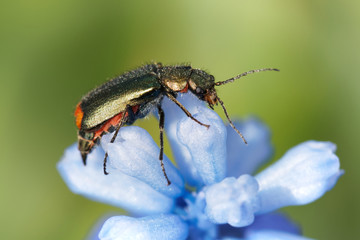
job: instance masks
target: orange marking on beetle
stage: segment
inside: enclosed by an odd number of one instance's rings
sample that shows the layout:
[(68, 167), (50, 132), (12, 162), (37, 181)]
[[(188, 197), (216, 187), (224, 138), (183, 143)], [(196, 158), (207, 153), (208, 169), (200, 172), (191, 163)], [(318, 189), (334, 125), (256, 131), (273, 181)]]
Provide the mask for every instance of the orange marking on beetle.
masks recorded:
[[(122, 113), (119, 113), (107, 121), (96, 131), (95, 130), (94, 140), (101, 136), (103, 132), (108, 131), (109, 128), (113, 126), (117, 126), (121, 121), (122, 117)], [(127, 116), (127, 113), (124, 115)]]
[(76, 118), (76, 125), (80, 130), (81, 126), (81, 125), (84, 113), (81, 108), (80, 105), (80, 103), (78, 103), (75, 110), (74, 115)]
[(139, 106), (141, 105), (134, 105), (136, 106), (132, 106), (132, 110), (134, 114), (139, 110)]
[[(112, 126), (116, 126), (120, 123), (122, 119), (123, 113), (121, 112), (108, 120), (98, 129), (94, 132), (93, 142), (103, 134), (103, 132), (108, 132), (108, 131)], [(135, 114), (139, 109), (139, 105), (137, 105), (132, 107), (132, 110)], [(126, 112), (125, 115), (126, 118), (128, 116), (128, 112)]]
[(189, 86), (187, 83), (186, 86), (179, 92), (182, 93), (186, 93), (188, 90), (188, 86)]

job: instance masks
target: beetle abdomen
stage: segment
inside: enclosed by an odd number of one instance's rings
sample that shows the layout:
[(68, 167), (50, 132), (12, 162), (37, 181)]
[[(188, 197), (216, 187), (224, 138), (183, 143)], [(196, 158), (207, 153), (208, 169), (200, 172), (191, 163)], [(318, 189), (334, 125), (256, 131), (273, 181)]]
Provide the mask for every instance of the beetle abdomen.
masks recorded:
[(147, 65), (134, 71), (126, 73), (107, 82), (90, 92), (81, 100), (76, 109), (75, 113), (77, 125), (79, 129), (90, 129), (98, 125), (124, 111), (127, 106), (134, 106), (142, 104), (145, 102), (150, 102), (159, 95), (158, 92), (161, 87), (156, 75), (157, 69), (157, 65), (151, 64), (153, 65)]

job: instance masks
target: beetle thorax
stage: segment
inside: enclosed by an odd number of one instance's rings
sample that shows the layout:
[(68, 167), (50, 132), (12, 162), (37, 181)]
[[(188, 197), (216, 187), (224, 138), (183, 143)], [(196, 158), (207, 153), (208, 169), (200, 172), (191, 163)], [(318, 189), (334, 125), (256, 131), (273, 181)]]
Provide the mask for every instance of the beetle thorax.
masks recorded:
[(162, 80), (163, 84), (168, 88), (175, 92), (179, 92), (186, 88), (187, 86), (187, 79), (183, 78), (166, 78)]
[(164, 66), (166, 67), (162, 67), (159, 71), (159, 75), (162, 85), (169, 89), (170, 90), (176, 92), (178, 92), (182, 91), (188, 87), (188, 81), (190, 77), (191, 73), (192, 70), (190, 66)]

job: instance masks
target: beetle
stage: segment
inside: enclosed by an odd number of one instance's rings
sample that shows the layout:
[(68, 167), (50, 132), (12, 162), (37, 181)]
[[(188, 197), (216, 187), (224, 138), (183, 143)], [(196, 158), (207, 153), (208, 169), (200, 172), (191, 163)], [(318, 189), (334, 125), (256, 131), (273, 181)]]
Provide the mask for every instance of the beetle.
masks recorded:
[[(159, 159), (163, 173), (169, 186), (171, 183), (166, 174), (163, 162), (163, 138), (165, 114), (161, 106), (162, 99), (166, 97), (175, 103), (186, 115), (199, 124), (207, 128), (211, 126), (198, 121), (176, 98), (178, 93), (185, 93), (190, 91), (201, 100), (207, 102), (208, 106), (212, 109), (215, 104), (220, 103), (231, 126), (240, 136), (247, 145), (246, 140), (230, 119), (223, 102), (218, 96), (215, 89), (216, 86), (224, 85), (249, 74), (262, 71), (280, 71), (275, 68), (266, 68), (248, 71), (224, 81), (216, 82), (213, 76), (202, 70), (193, 68), (189, 65), (164, 66), (160, 63), (154, 63), (143, 66), (114, 78), (91, 91), (81, 99), (77, 105), (74, 113), (76, 124), (78, 128), (78, 146), (84, 165), (86, 165), (87, 156), (105, 133), (115, 132), (110, 142), (114, 142), (120, 129), (124, 125), (130, 125), (138, 119), (143, 118), (157, 108), (159, 116), (160, 142), (160, 150)], [(104, 174), (109, 174), (106, 170), (106, 165), (108, 154), (105, 152), (103, 167)]]

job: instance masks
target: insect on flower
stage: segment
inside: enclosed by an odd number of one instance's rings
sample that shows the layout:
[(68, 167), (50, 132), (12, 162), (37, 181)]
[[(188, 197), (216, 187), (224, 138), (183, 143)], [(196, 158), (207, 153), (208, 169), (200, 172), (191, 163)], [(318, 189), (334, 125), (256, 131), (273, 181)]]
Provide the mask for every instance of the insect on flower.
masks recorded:
[[(278, 69), (272, 68), (267, 68), (248, 71), (225, 81), (215, 82), (215, 78), (211, 75), (200, 69), (195, 69), (188, 65), (168, 66), (164, 66), (160, 63), (157, 63), (144, 66), (123, 74), (107, 82), (90, 92), (77, 104), (75, 112), (76, 124), (78, 128), (78, 148), (81, 154), (84, 165), (86, 165), (87, 156), (105, 133), (115, 132), (110, 142), (114, 142), (121, 127), (126, 124), (130, 125), (139, 118), (143, 118), (155, 108), (158, 108), (160, 135), (160, 151), (159, 158), (164, 175), (169, 185), (171, 183), (166, 174), (163, 162), (163, 138), (165, 115), (161, 107), (161, 101), (166, 96), (185, 112), (186, 115), (199, 124), (207, 128), (211, 126), (198, 121), (176, 98), (177, 93), (184, 93), (189, 91), (196, 95), (200, 100), (207, 102), (211, 110), (215, 104), (220, 103), (229, 122), (233, 129), (238, 133), (246, 144), (246, 141), (242, 134), (235, 127), (228, 115), (223, 102), (217, 95), (215, 87), (226, 84), (249, 74), (262, 71), (279, 71)], [(109, 174), (106, 170), (106, 165), (108, 154), (105, 152), (104, 163), (104, 174)]]

